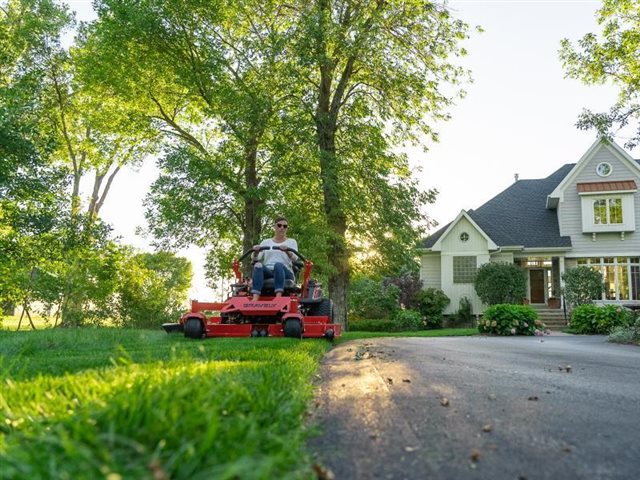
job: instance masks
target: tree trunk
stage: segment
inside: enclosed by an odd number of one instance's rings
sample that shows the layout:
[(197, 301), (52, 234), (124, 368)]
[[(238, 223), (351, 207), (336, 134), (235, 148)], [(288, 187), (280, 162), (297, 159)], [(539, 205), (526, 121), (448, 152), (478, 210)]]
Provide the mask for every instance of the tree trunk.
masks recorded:
[[(245, 160), (244, 178), (245, 182), (244, 203), (243, 252), (248, 250), (260, 242), (262, 226), (261, 211), (265, 201), (257, 196), (258, 187), (260, 182), (257, 173), (257, 152), (258, 140), (254, 136), (247, 144), (245, 148)], [(251, 270), (250, 257), (243, 262), (242, 268), (244, 276), (250, 276)]]
[(321, 177), (324, 202), (324, 209), (330, 231), (329, 244), (329, 255), (331, 263), (335, 269), (335, 273), (330, 276), (328, 284), (330, 296), (334, 303), (334, 315), (335, 321), (347, 329), (347, 292), (350, 275), (349, 256), (345, 240), (347, 225), (346, 217), (344, 213), (339, 190), (337, 168), (338, 161), (335, 150), (335, 137), (336, 125), (335, 120), (325, 113), (318, 112), (317, 121), (317, 131), (320, 154)]

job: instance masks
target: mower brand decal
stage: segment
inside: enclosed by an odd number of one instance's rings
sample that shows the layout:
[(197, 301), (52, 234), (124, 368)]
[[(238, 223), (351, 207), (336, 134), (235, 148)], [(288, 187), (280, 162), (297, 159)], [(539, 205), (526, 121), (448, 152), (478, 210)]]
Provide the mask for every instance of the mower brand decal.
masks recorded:
[(254, 308), (274, 308), (278, 307), (278, 303), (246, 303), (243, 305), (246, 309), (247, 307)]

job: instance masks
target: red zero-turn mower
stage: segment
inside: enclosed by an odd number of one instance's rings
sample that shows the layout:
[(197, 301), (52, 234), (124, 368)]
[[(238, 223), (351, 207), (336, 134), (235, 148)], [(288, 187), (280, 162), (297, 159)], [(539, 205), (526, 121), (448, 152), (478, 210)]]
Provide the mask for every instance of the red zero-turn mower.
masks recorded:
[[(197, 339), (205, 337), (248, 337), (283, 336), (297, 338), (322, 338), (332, 340), (341, 334), (341, 326), (333, 322), (333, 305), (331, 300), (323, 297), (321, 285), (309, 277), (313, 264), (293, 248), (288, 250), (297, 255), (298, 259), (294, 264), (295, 276), (303, 268), (303, 280), (301, 286), (296, 285), (295, 280), (285, 279), (284, 294), (280, 297), (276, 297), (274, 291), (274, 278), (265, 279), (261, 295), (258, 301), (252, 301), (249, 279), (243, 278), (240, 269), (241, 261), (254, 252), (253, 248), (232, 263), (237, 283), (232, 284), (232, 295), (225, 301), (220, 303), (192, 301), (191, 310), (183, 315), (178, 323), (166, 323), (162, 326), (167, 333), (182, 331), (186, 337)], [(269, 250), (270, 246), (263, 246), (260, 250)], [(208, 317), (207, 312), (214, 312)]]

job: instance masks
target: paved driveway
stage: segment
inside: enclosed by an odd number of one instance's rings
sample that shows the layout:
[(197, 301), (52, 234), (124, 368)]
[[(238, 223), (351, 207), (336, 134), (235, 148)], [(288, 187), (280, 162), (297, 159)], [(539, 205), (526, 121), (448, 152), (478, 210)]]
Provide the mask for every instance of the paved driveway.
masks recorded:
[(321, 371), (313, 420), (320, 425), (324, 433), (309, 443), (321, 464), (329, 468), (338, 479), (640, 479), (640, 347), (610, 344), (601, 336), (550, 336), (543, 339), (531, 337), (502, 338), (484, 337), (377, 339), (342, 344), (332, 350), (326, 358)]

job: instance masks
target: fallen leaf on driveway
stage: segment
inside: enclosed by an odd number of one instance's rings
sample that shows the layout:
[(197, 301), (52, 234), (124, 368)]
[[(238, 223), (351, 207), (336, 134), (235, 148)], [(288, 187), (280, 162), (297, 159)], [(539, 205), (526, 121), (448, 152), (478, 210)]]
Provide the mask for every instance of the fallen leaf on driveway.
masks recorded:
[(409, 446), (407, 446), (404, 448), (406, 452), (413, 452), (417, 450), (418, 450), (418, 448)]
[(496, 395), (494, 394), (489, 394), (488, 397), (489, 400), (496, 400)]
[(391, 385), (392, 383), (393, 385), (393, 379), (389, 377), (385, 380), (387, 380), (387, 383)]
[(474, 449), (471, 451), (470, 458), (473, 462), (475, 462), (479, 461), (481, 454), (479, 450), (478, 449)]
[(334, 480), (335, 476), (332, 471), (328, 468), (321, 465), (317, 463), (314, 463), (312, 468), (318, 480)]
[(409, 379), (403, 379), (401, 380), (405, 383), (411, 383), (411, 380)]
[(570, 365), (563, 366), (559, 365), (558, 368), (561, 371), (566, 371), (567, 373), (571, 373), (572, 369), (572, 366)]
[(492, 430), (492, 426), (491, 424), (487, 424), (483, 426), (482, 429), (483, 432), (491, 432)]
[(539, 399), (539, 397), (537, 396), (532, 396), (528, 397), (528, 400), (531, 401), (538, 401)]
[(440, 401), (441, 405), (446, 407), (449, 406), (449, 399), (445, 397), (443, 397)]

